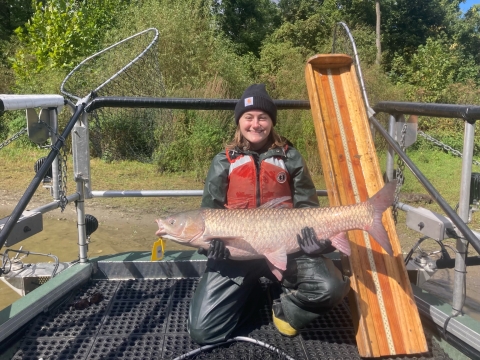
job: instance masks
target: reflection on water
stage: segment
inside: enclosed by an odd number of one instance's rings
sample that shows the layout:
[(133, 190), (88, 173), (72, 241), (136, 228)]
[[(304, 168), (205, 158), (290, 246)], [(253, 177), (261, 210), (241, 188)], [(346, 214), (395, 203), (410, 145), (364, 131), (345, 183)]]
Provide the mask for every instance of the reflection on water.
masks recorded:
[[(463, 310), (463, 312), (479, 322), (480, 320), (480, 266), (471, 266), (467, 268), (467, 289), (465, 303)], [(424, 289), (444, 300), (451, 305), (453, 293), (454, 269), (440, 269), (423, 286)]]
[[(92, 214), (98, 218), (100, 223), (96, 232), (92, 234), (88, 252), (89, 257), (112, 254), (128, 251), (151, 251), (152, 245), (157, 239), (155, 232), (158, 228), (153, 219), (146, 224), (135, 219), (123, 218), (108, 224), (102, 224), (102, 214)], [(11, 247), (16, 250), (23, 246), (23, 250), (42, 253), (50, 253), (57, 256), (61, 262), (68, 262), (78, 259), (78, 238), (76, 220), (71, 219), (67, 220), (62, 213), (56, 211), (43, 218), (43, 231)], [(0, 309), (4, 308), (20, 297), (2, 281), (0, 281)], [(28, 263), (41, 262), (50, 262), (52, 258), (39, 256), (29, 256), (23, 261)], [(179, 250), (192, 249), (175, 243), (167, 240), (166, 250)], [(0, 208), (0, 219), (10, 215)], [(15, 256), (15, 253), (10, 253), (9, 256)], [(50, 218), (51, 214), (58, 218)], [(6, 249), (2, 248), (1, 253)]]

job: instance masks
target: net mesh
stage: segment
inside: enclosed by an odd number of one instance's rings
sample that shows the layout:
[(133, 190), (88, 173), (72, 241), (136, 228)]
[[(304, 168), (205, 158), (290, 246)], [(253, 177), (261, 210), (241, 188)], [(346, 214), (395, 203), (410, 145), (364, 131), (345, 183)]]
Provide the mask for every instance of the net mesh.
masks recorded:
[[(334, 31), (334, 35), (332, 49), (332, 53), (341, 54), (345, 54), (351, 57), (356, 68), (356, 73), (358, 81), (360, 86), (364, 86), (364, 83), (359, 63), (357, 63), (357, 51), (355, 41), (348, 27), (345, 23), (337, 23)], [(366, 98), (366, 94), (362, 93), (364, 100), (365, 104), (368, 105), (368, 99)]]
[(355, 61), (353, 45), (349, 37), (348, 31), (349, 33), (348, 27), (344, 27), (342, 24), (338, 23), (335, 28), (332, 49), (332, 53), (342, 54), (346, 54), (352, 57), (353, 61)]
[[(61, 92), (73, 100), (81, 99), (93, 92), (94, 97), (114, 96), (137, 97), (166, 97), (166, 92), (161, 73), (157, 47), (158, 31), (154, 29), (148, 29), (121, 41), (91, 56), (80, 63), (64, 80), (61, 87)], [(151, 162), (157, 154), (161, 153), (160, 148), (166, 146), (171, 140), (169, 136), (172, 123), (172, 112), (167, 109), (111, 108), (103, 108), (92, 111), (89, 115), (89, 121), (91, 148), (91, 155), (108, 161), (129, 159), (145, 162)]]

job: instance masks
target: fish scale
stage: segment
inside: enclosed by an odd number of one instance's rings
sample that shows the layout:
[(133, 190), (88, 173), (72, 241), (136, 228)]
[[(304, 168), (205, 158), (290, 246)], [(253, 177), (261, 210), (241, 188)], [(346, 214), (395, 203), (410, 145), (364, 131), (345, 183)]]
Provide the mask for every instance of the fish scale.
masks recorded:
[[(369, 226), (373, 221), (373, 207), (368, 203), (362, 203), (357, 205), (327, 208), (320, 208), (278, 209), (274, 208), (240, 209), (229, 210), (207, 209), (203, 210), (203, 216), (205, 220), (205, 233), (218, 238), (229, 238), (242, 237), (240, 241), (228, 240), (232, 258), (241, 257), (255, 258), (262, 257), (265, 251), (273, 251), (283, 245), (287, 254), (301, 250), (296, 239), (296, 235), (301, 233), (301, 229), (305, 227), (313, 227), (318, 238), (326, 239), (336, 234), (353, 229), (362, 229)], [(255, 249), (255, 253), (243, 254), (251, 248)], [(238, 250), (242, 254), (236, 254)]]

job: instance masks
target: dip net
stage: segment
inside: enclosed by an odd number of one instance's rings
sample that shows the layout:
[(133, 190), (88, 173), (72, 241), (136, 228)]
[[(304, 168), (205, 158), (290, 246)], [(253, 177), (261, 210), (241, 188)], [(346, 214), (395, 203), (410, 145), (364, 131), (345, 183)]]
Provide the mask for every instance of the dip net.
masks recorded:
[[(75, 102), (90, 94), (94, 97), (153, 97), (158, 98), (167, 96), (162, 77), (158, 54), (158, 29), (151, 28), (120, 41), (85, 59), (70, 72), (61, 84), (61, 92)], [(106, 161), (119, 160), (135, 160), (143, 162), (150, 162), (161, 152), (161, 148), (167, 147), (171, 136), (172, 113), (169, 109), (135, 108), (100, 108), (89, 113), (89, 126), (91, 149), (91, 156), (100, 157)]]

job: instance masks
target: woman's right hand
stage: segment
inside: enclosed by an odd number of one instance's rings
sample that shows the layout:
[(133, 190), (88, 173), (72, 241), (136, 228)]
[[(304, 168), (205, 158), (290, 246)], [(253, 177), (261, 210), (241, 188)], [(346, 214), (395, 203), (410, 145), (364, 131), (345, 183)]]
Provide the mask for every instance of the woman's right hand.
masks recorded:
[(198, 253), (207, 256), (208, 259), (217, 260), (225, 260), (229, 258), (230, 254), (230, 252), (228, 248), (226, 248), (224, 242), (220, 239), (215, 238), (211, 240), (208, 250), (201, 248), (198, 249)]

